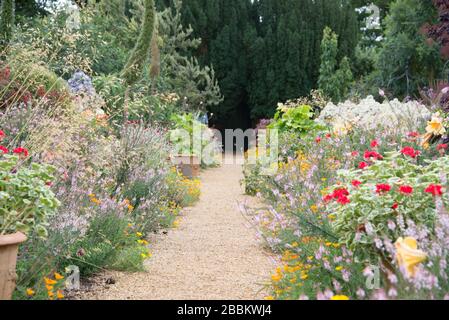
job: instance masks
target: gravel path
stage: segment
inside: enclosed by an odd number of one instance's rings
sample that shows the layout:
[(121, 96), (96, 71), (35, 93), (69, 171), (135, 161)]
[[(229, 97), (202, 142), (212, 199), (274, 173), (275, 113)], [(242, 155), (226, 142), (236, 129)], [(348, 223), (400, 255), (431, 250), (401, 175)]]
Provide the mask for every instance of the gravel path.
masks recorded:
[(146, 266), (147, 272), (130, 274), (124, 273), (111, 273), (116, 283), (108, 288), (98, 288), (87, 294), (83, 299), (93, 299), (182, 300), (200, 300), (204, 299), (221, 300), (263, 299), (266, 294), (263, 287), (274, 267), (268, 253), (263, 250), (261, 242), (256, 239), (256, 231), (251, 228), (239, 210), (238, 204), (243, 202), (255, 208), (258, 204), (256, 199), (245, 196), (239, 182), (242, 177), (241, 165), (225, 165), (220, 168), (210, 169), (202, 173), (202, 195), (200, 201), (192, 208), (184, 209), (179, 229), (169, 231), (168, 235), (159, 235), (150, 240), (153, 257), (149, 259)]

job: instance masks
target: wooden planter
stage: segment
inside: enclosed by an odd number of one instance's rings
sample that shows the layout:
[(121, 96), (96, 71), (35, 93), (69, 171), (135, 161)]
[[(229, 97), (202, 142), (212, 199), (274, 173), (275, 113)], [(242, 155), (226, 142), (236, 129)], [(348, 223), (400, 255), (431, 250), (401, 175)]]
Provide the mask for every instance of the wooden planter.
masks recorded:
[(10, 300), (14, 291), (16, 282), (16, 267), (17, 257), (19, 245), (27, 239), (25, 235), (19, 232), (14, 234), (8, 235), (0, 235), (0, 300)]
[(200, 161), (198, 157), (197, 156), (187, 155), (175, 155), (177, 156), (173, 156), (172, 160), (173, 162), (183, 175), (188, 178), (194, 178), (199, 176), (200, 174)]

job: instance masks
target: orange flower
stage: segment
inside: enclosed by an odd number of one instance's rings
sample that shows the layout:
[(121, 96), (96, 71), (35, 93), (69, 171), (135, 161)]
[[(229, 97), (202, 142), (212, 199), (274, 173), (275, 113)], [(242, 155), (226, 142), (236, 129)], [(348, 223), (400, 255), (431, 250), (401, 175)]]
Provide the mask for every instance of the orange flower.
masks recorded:
[(46, 285), (54, 285), (58, 282), (54, 280), (46, 277), (44, 277), (44, 281)]
[(57, 293), (57, 299), (64, 299), (65, 296), (63, 294), (61, 290), (58, 290)]
[(54, 276), (56, 280), (60, 280), (65, 279), (63, 278), (65, 277), (60, 274), (56, 272), (55, 271)]

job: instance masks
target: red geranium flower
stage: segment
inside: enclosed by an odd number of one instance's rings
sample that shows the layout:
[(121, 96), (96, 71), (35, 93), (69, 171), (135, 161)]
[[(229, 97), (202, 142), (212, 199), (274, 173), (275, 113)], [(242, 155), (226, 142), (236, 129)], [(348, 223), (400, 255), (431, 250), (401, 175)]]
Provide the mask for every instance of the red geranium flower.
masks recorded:
[(368, 167), (369, 165), (365, 162), (361, 162), (359, 165), (359, 169), (363, 169), (362, 170)]
[(418, 157), (421, 153), (420, 151), (413, 149), (415, 148), (410, 147), (406, 147), (401, 150), (401, 152), (402, 154), (409, 157), (414, 158)]
[(347, 196), (341, 195), (343, 196), (339, 196), (337, 199), (337, 202), (340, 204), (345, 205), (350, 203), (351, 202), (349, 198)]
[(2, 140), (5, 136), (5, 135), (4, 131), (0, 130), (0, 140)]
[(322, 141), (321, 137), (317, 137), (315, 141), (317, 142), (315, 143), (320, 143)]
[(387, 184), (378, 184), (376, 187), (376, 192), (379, 193), (385, 193), (391, 191), (391, 186)]
[(394, 203), (394, 205), (392, 207), (393, 210), (397, 210), (399, 206), (399, 204), (398, 203)]
[(448, 149), (449, 145), (447, 144), (441, 144), (437, 146), (437, 150), (439, 151), (443, 151)]
[(443, 194), (443, 187), (440, 185), (431, 184), (428, 188), (425, 189), (425, 192), (428, 193), (432, 194), (434, 196), (442, 196)]
[(377, 140), (373, 140), (370, 145), (372, 149), (373, 148), (377, 148), (379, 146), (379, 142)]
[(22, 155), (25, 157), (28, 157), (29, 153), (27, 149), (25, 148), (19, 147), (13, 150), (14, 155), (15, 154)]
[(364, 155), (364, 158), (367, 160), (371, 160), (373, 158), (377, 160), (382, 160), (383, 158), (384, 157), (375, 151), (366, 151)]
[(5, 147), (0, 145), (0, 151), (4, 153), (2, 154), (6, 154), (10, 151)]
[(358, 157), (359, 156), (359, 152), (357, 151), (353, 151), (351, 154), (352, 157)]
[(412, 194), (414, 190), (413, 187), (409, 186), (401, 186), (400, 188), (400, 192), (404, 194)]
[(419, 135), (419, 132), (411, 132), (406, 135), (410, 138), (415, 138), (419, 137), (420, 133)]
[(326, 133), (326, 138), (328, 139), (332, 138), (332, 136), (329, 132), (327, 135)]
[(355, 181), (352, 181), (352, 185), (357, 188), (358, 187), (362, 184), (362, 182), (357, 180), (353, 180)]

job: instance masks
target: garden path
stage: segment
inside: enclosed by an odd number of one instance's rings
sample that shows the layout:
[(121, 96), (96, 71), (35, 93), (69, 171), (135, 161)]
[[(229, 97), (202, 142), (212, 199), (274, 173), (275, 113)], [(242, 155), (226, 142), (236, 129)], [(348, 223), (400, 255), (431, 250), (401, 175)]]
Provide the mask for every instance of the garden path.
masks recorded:
[(107, 289), (99, 288), (87, 294), (93, 299), (122, 299), (155, 300), (163, 299), (198, 300), (206, 299), (219, 300), (262, 299), (267, 295), (263, 287), (275, 265), (256, 237), (256, 231), (250, 227), (238, 207), (238, 203), (244, 202), (251, 207), (257, 207), (259, 204), (256, 199), (243, 195), (243, 190), (239, 182), (243, 178), (241, 165), (233, 164), (207, 170), (201, 174), (202, 186), (202, 195), (200, 200), (194, 207), (183, 210), (181, 221), (178, 229), (170, 230), (167, 235), (158, 235), (151, 239), (153, 257), (149, 259), (146, 266), (147, 272), (130, 274), (124, 273), (112, 273), (116, 283)]

